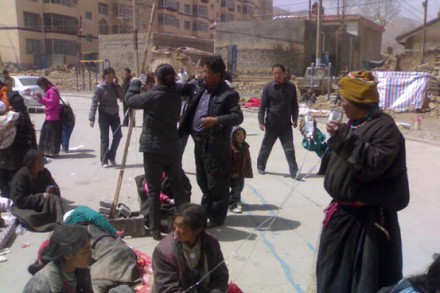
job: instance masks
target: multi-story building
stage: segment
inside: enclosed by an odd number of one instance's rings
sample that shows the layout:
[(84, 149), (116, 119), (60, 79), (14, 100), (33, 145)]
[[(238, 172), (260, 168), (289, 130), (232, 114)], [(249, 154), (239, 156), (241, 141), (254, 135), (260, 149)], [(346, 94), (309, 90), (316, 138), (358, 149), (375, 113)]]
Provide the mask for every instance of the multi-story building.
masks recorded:
[[(66, 0), (2, 0), (2, 8), (0, 12), (0, 57), (3, 62), (10, 62), (25, 66), (44, 67), (56, 64), (73, 64), (79, 58), (95, 58), (98, 54), (98, 34), (124, 34), (133, 32), (133, 27), (137, 27), (138, 32), (147, 32), (153, 0), (100, 0), (96, 1)], [(177, 37), (190, 37), (213, 40), (213, 33), (210, 29), (219, 21), (268, 19), (272, 18), (272, 0), (156, 0), (156, 7), (153, 23), (153, 32)]]

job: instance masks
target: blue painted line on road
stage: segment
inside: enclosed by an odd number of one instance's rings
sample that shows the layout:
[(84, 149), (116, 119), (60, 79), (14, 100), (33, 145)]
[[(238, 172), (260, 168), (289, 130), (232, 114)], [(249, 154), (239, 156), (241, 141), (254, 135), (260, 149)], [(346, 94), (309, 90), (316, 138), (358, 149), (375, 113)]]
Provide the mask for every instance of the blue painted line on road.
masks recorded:
[[(296, 231), (297, 230), (285, 220), (281, 218), (278, 219), (286, 225), (286, 226), (290, 227), (295, 234), (304, 241), (309, 249), (314, 253), (316, 252), (316, 249), (313, 244), (307, 241), (301, 234)], [(248, 184), (245, 185), (250, 188), (253, 192), (255, 194), (258, 196), (263, 204), (268, 204), (268, 203), (262, 194), (261, 194), (252, 186)], [(275, 216), (275, 214), (273, 211), (269, 211), (271, 215), (271, 216)]]

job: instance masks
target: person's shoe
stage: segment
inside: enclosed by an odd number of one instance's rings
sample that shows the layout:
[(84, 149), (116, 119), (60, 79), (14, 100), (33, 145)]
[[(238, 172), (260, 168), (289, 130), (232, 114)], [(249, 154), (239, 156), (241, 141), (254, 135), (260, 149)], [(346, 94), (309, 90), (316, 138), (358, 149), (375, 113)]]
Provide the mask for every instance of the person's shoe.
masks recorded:
[(294, 179), (299, 180), (300, 174), (299, 170), (295, 170), (297, 171), (292, 172), (290, 176), (290, 177)]
[(211, 220), (210, 220), (208, 224), (207, 225), (207, 229), (210, 229), (218, 227), (222, 225), (222, 224), (215, 222)]
[(163, 239), (163, 237), (160, 232), (159, 230), (152, 230), (151, 232), (151, 236), (154, 237), (152, 238), (159, 241)]
[(102, 167), (104, 168), (108, 168), (109, 166), (109, 164), (107, 163), (102, 163)]
[(239, 202), (230, 210), (234, 213), (241, 214), (242, 212), (242, 204), (243, 203)]
[(258, 173), (261, 175), (266, 175), (266, 171), (262, 169), (258, 169)]
[(116, 167), (117, 165), (116, 161), (114, 160), (110, 160), (110, 164), (108, 164), (112, 167)]

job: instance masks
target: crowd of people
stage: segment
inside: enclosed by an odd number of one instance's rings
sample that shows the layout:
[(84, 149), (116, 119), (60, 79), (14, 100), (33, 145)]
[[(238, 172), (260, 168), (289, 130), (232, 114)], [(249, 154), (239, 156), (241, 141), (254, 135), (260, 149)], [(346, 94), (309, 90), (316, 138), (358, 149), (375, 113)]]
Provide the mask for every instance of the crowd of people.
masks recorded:
[[(206, 231), (225, 224), (228, 212), (243, 213), (242, 194), (245, 178), (253, 178), (251, 158), (244, 128), (240, 127), (244, 117), (239, 104), (239, 95), (225, 80), (227, 76), (226, 67), (221, 57), (206, 57), (202, 74), (193, 79), (181, 68), (178, 73), (170, 64), (161, 64), (154, 70), (155, 84), (151, 85), (141, 78), (132, 78), (130, 68), (125, 68), (121, 87), (112, 67), (103, 70), (103, 82), (96, 88), (88, 117), (90, 126), (94, 127), (97, 112), (101, 140), (100, 161), (103, 168), (116, 165), (117, 150), (122, 136), (121, 126), (129, 126), (131, 109), (143, 109), (143, 123), (139, 151), (143, 153), (145, 191), (141, 204), (151, 236), (159, 241), (152, 256), (153, 292), (228, 292), (229, 275), (218, 241)], [(314, 125), (313, 134), (306, 137), (304, 121), (299, 121), (298, 101), (295, 86), (286, 76), (286, 69), (281, 63), (272, 66), (273, 79), (263, 88), (258, 116), (259, 128), (265, 133), (257, 159), (257, 170), (260, 175), (267, 175), (266, 165), (275, 141), (280, 139), (288, 165), (290, 177), (298, 179), (299, 168), (296, 162), (292, 128), (298, 127), (304, 137), (303, 146), (323, 158), (319, 173), (324, 175), (324, 186), (331, 198), (322, 227), (316, 268), (317, 292), (432, 292), (438, 291), (439, 257), (433, 262), (427, 274), (402, 280), (402, 247), (397, 213), (409, 204), (409, 191), (406, 165), (405, 140), (391, 117), (380, 110), (377, 83), (368, 71), (351, 72), (338, 83), (342, 109), (349, 121), (329, 120), (326, 126), (328, 137)], [(14, 201), (12, 211), (24, 225), (35, 231), (47, 231), (55, 229), (44, 251), (34, 276), (26, 285), (25, 292), (93, 292), (90, 270), (91, 246), (96, 236), (90, 226), (95, 226), (116, 239), (117, 234), (100, 215), (86, 207), (64, 216), (60, 188), (44, 165), (45, 156), (57, 156), (63, 141), (62, 101), (57, 88), (47, 78), (40, 78), (38, 84), (46, 95), (36, 97), (45, 107), (46, 118), (43, 124), (37, 151), (35, 132), (21, 97), (11, 90), (10, 81), (4, 80), (6, 93), (1, 102), (20, 114), (20, 118), (9, 125), (18, 129), (12, 146), (0, 150), (1, 193)], [(188, 137), (193, 138), (197, 182), (202, 192), (201, 205), (191, 204), (181, 161)], [(164, 237), (161, 228), (161, 205), (164, 174), (167, 178), (175, 206), (170, 233)], [(124, 104), (124, 119), (121, 125), (118, 100)], [(110, 128), (113, 134), (111, 144), (109, 133)]]

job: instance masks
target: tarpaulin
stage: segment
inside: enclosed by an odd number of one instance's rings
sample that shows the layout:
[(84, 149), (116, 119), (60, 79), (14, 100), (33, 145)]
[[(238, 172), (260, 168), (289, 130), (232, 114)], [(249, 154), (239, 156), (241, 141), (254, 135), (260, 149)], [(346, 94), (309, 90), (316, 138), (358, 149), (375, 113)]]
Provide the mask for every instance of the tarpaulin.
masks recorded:
[(379, 82), (378, 86), (378, 90), (380, 97), (380, 102), (379, 106), (383, 109), (386, 110), (390, 109), (399, 112), (421, 109), (427, 94), (429, 80), (431, 76), (429, 73), (423, 72), (400, 72), (378, 71), (372, 72)]

